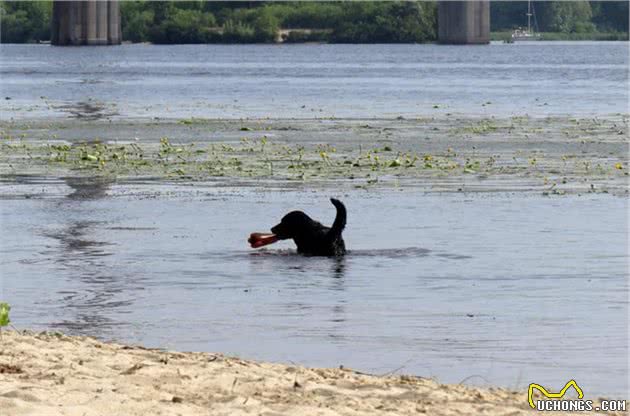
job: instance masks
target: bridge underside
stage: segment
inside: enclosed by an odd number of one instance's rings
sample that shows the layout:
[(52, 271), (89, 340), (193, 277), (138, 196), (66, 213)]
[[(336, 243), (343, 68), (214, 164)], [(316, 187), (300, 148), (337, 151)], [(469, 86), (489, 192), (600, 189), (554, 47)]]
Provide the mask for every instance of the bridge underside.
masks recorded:
[(438, 38), (440, 43), (457, 44), (487, 44), (490, 40), (490, 9), (488, 0), (477, 0), (473, 1), (440, 1), (438, 8)]
[(52, 29), (51, 44), (56, 45), (109, 45), (121, 43), (121, 34), (119, 5), (117, 0), (100, 1), (92, 0), (82, 1), (53, 1)]

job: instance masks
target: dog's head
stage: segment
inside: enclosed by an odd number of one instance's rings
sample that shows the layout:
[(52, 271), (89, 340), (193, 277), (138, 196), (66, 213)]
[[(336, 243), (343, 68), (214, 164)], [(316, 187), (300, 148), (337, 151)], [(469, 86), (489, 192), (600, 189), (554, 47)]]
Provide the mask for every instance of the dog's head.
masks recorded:
[(294, 238), (301, 233), (303, 229), (314, 221), (302, 211), (292, 211), (284, 216), (279, 224), (271, 228), (271, 232), (279, 239), (287, 239)]

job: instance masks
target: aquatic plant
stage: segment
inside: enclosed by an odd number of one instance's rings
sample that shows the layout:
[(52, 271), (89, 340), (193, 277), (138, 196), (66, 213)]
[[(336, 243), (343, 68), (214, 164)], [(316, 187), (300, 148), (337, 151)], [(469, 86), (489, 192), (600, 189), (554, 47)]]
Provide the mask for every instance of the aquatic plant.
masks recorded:
[(473, 125), (466, 127), (460, 129), (460, 131), (465, 133), (480, 134), (487, 134), (495, 131), (499, 128), (493, 121), (484, 119)]
[(10, 309), (11, 309), (9, 304), (5, 302), (0, 302), (0, 335), (1, 337), (1, 333), (2, 327), (8, 326), (10, 324), (9, 313)]
[[(495, 175), (502, 177), (510, 175), (536, 181), (546, 187), (553, 183), (568, 188), (577, 184), (606, 181), (628, 175), (627, 163), (623, 157), (585, 153), (582, 147), (605, 140), (617, 140), (618, 131), (627, 132), (628, 119), (621, 117), (611, 120), (579, 119), (577, 123), (567, 118), (538, 120), (512, 117), (504, 119), (453, 120), (447, 123), (439, 119), (410, 120), (405, 123), (418, 123), (426, 133), (417, 139), (398, 137), (397, 124), (358, 129), (357, 136), (366, 135), (367, 141), (360, 140), (352, 147), (346, 141), (319, 143), (304, 141), (292, 142), (293, 133), (276, 133), (291, 130), (301, 130), (283, 122), (249, 121), (253, 133), (238, 134), (244, 123), (236, 122), (231, 125), (206, 120), (204, 126), (235, 132), (237, 138), (207, 143), (203, 135), (196, 142), (182, 143), (170, 137), (163, 137), (155, 141), (137, 141), (131, 137), (108, 142), (95, 139), (73, 142), (49, 139), (50, 133), (41, 141), (24, 136), (24, 128), (33, 129), (18, 123), (0, 123), (4, 139), (0, 141), (0, 175), (29, 174), (42, 174), (58, 176), (94, 176), (114, 178), (148, 177), (190, 181), (202, 181), (214, 177), (310, 181), (343, 179), (355, 181), (355, 186), (396, 183), (405, 179), (426, 179), (475, 175), (482, 181)], [(546, 155), (524, 140), (528, 137), (537, 140), (550, 135), (574, 142), (572, 153)], [(518, 143), (515, 148), (504, 147), (488, 153), (488, 146), (477, 149), (477, 143), (505, 140), (497, 133), (488, 139), (480, 138), (490, 132), (500, 132)], [(175, 122), (170, 123), (188, 134), (188, 123)], [(435, 147), (444, 136), (447, 141), (441, 150)], [(44, 127), (62, 130), (64, 124)], [(276, 136), (258, 134), (272, 130)], [(598, 185), (596, 192), (603, 192), (606, 188)]]

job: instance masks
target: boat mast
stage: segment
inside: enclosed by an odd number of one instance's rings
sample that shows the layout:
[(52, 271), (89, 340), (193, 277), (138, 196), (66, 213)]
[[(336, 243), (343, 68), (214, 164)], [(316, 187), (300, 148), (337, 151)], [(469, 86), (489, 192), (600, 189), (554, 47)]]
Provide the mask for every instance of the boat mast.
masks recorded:
[(531, 8), (531, 0), (528, 0), (528, 11), (527, 15), (528, 19), (528, 33), (531, 33), (531, 15), (532, 17)]

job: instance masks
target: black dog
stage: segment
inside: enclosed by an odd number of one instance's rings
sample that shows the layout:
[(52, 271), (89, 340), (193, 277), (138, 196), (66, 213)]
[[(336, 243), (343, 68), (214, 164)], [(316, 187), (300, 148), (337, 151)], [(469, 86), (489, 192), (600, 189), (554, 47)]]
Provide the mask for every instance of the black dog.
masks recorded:
[(342, 202), (331, 197), (332, 204), (336, 207), (337, 213), (332, 227), (327, 227), (312, 219), (302, 211), (293, 211), (283, 217), (280, 223), (271, 229), (278, 239), (287, 239), (292, 238), (296, 244), (298, 253), (316, 256), (341, 256), (346, 253), (345, 244), (342, 236), (342, 232), (346, 224), (346, 209)]

